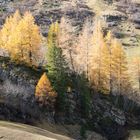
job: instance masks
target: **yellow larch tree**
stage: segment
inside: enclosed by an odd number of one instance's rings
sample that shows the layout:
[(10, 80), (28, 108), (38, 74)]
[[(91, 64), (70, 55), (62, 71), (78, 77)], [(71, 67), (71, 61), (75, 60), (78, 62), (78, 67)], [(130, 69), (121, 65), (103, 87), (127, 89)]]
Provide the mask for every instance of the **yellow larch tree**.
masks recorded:
[(101, 71), (101, 77), (102, 85), (101, 92), (105, 94), (109, 94), (110, 92), (110, 88), (111, 90), (110, 85), (110, 62), (111, 64), (110, 57), (110, 49), (107, 45), (105, 42), (101, 50), (101, 69), (100, 67)]
[(129, 82), (128, 69), (127, 64), (127, 60), (124, 49), (123, 48), (121, 44), (121, 43), (118, 42), (117, 39), (113, 39), (112, 44), (112, 64), (113, 76), (114, 80), (113, 78), (114, 87), (116, 87), (115, 91), (116, 91), (117, 94), (122, 95), (125, 91), (127, 87), (130, 83)]
[(140, 91), (140, 57), (138, 56), (134, 56), (136, 57), (133, 57), (131, 62), (130, 63), (130, 72), (132, 76), (132, 78), (134, 85), (135, 88), (138, 89), (139, 93)]
[(11, 26), (11, 31), (9, 35), (10, 36), (8, 41), (6, 45), (7, 45), (6, 48), (8, 49), (8, 53), (10, 54), (11, 59), (12, 59), (16, 60), (21, 58), (19, 54), (20, 52), (19, 53), (20, 48), (19, 41), (19, 37), (18, 32), (19, 32), (17, 28), (19, 24), (19, 23), (22, 18), (19, 11), (17, 10), (13, 16), (12, 17), (12, 21), (10, 21), (11, 23), (10, 22)]
[(125, 52), (121, 44), (116, 40), (118, 39), (114, 39), (110, 31), (109, 31), (105, 37), (104, 37), (100, 21), (95, 24), (95, 28), (93, 34), (93, 44), (92, 51), (93, 55), (90, 67), (91, 69), (91, 81), (92, 85), (95, 90), (95, 91), (100, 92), (104, 94), (111, 94), (115, 92), (120, 95), (123, 93), (126, 87), (126, 86), (130, 85), (128, 73), (127, 60), (125, 54)]
[(23, 62), (30, 65), (36, 65), (39, 58), (39, 53), (41, 41), (41, 37), (38, 26), (35, 23), (35, 21), (31, 13), (30, 12), (26, 12), (22, 18), (21, 16), (18, 10), (17, 10), (14, 15), (11, 16), (7, 18), (5, 23), (1, 31), (1, 48), (6, 49), (9, 54), (10, 58), (13, 60), (15, 60), (20, 63)]
[(107, 93), (108, 91), (108, 80), (107, 82), (108, 77), (107, 76), (109, 64), (108, 62), (109, 60), (109, 50), (106, 43), (104, 38), (102, 29), (101, 24), (99, 21), (95, 24), (94, 28), (93, 37), (93, 45), (92, 49), (90, 53), (93, 53), (89, 56), (93, 56), (89, 59), (91, 59), (90, 66), (91, 69), (90, 74), (90, 78), (93, 88), (98, 92)]
[(24, 53), (22, 54), (24, 58), (23, 57), (24, 62), (25, 62), (31, 65), (35, 65), (38, 59), (39, 59), (40, 51), (39, 53), (41, 41), (41, 37), (38, 26), (35, 23), (35, 21), (31, 13), (30, 12), (26, 12), (23, 17), (20, 21), (18, 26), (17, 29), (18, 34), (19, 38), (20, 48), (19, 47), (20, 52)]
[(112, 61), (113, 63), (112, 56), (112, 45), (111, 44), (113, 39), (113, 35), (112, 35), (111, 31), (108, 31), (106, 37), (105, 35), (105, 40), (108, 51), (107, 52), (107, 57), (106, 55), (107, 59), (106, 57), (107, 66), (107, 70), (106, 68), (107, 73), (108, 83), (109, 88), (107, 89), (109, 89), (109, 93), (112, 94), (113, 86), (113, 66)]
[(13, 37), (14, 33), (15, 35), (16, 29), (18, 24), (21, 19), (21, 16), (18, 10), (17, 10), (14, 15), (11, 16), (6, 18), (5, 24), (4, 24), (2, 29), (1, 32), (1, 48), (2, 48), (8, 51), (9, 55), (12, 56), (10, 55), (16, 52), (16, 49), (12, 47), (16, 45), (12, 43), (15, 43), (16, 38)]
[(131, 87), (126, 89), (132, 89), (130, 78), (128, 71), (127, 58), (124, 50), (121, 44), (118, 40), (114, 38), (111, 32), (112, 31), (109, 31), (106, 36), (105, 39), (109, 52), (108, 56), (109, 56), (108, 62), (109, 66), (107, 72), (108, 70), (109, 84), (109, 88), (110, 94), (117, 93), (119, 95), (124, 94), (124, 90), (125, 91), (127, 86)]
[(38, 82), (37, 86), (36, 87), (35, 96), (38, 101), (43, 104), (48, 105), (54, 104), (55, 100), (57, 96), (57, 94), (53, 89), (49, 80), (45, 72), (41, 77), (39, 81)]

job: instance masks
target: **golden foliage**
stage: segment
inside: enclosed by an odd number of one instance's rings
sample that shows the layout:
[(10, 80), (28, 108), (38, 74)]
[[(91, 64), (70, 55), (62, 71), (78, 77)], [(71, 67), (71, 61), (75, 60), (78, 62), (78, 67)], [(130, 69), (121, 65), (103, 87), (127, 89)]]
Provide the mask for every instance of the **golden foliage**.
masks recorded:
[(92, 60), (90, 64), (91, 69), (90, 74), (90, 79), (92, 83), (94, 89), (98, 92), (99, 91), (103, 91), (101, 90), (107, 91), (108, 87), (107, 89), (107, 76), (109, 64), (109, 50), (104, 38), (103, 33), (101, 26), (101, 23), (99, 22), (97, 22), (94, 29), (92, 49), (91, 52), (93, 53), (92, 58)]
[(54, 44), (54, 42), (57, 47), (58, 45), (58, 38), (59, 30), (59, 26), (58, 22), (54, 22), (56, 23), (52, 23), (49, 29), (47, 40), (48, 47), (52, 47)]
[(114, 85), (115, 85), (117, 90), (119, 94), (123, 94), (121, 93), (125, 92), (126, 88), (125, 86), (128, 82), (129, 85), (129, 82), (128, 69), (126, 56), (123, 48), (121, 44), (115, 39), (113, 39), (112, 42), (112, 70)]
[(38, 100), (40, 102), (44, 104), (47, 104), (55, 102), (55, 98), (57, 97), (57, 93), (54, 91), (48, 78), (45, 72), (41, 77), (39, 81), (38, 82), (37, 86), (36, 87), (35, 96)]
[[(9, 51), (10, 54), (12, 49), (15, 49), (9, 46), (11, 43), (13, 37), (12, 37), (15, 32), (17, 25), (21, 18), (19, 11), (16, 11), (14, 15), (6, 18), (5, 24), (4, 24), (2, 29), (1, 32), (1, 42), (2, 40), (1, 45), (1, 47)], [(16, 40), (14, 37), (14, 41)]]
[(41, 41), (41, 37), (38, 26), (36, 25), (33, 17), (31, 13), (29, 12), (25, 12), (24, 16), (22, 18), (21, 16), (18, 10), (17, 12), (16, 10), (15, 14), (7, 18), (5, 23), (1, 31), (1, 47), (8, 51), (10, 58), (19, 62), (23, 62), (30, 65), (34, 65), (38, 64), (36, 63), (39, 58), (39, 53)]
[(138, 56), (136, 56), (133, 58), (132, 59), (130, 62), (130, 71), (132, 80), (134, 83), (135, 90), (136, 88), (140, 93), (140, 57)]
[(90, 79), (93, 87), (97, 92), (101, 91), (102, 93), (107, 94), (115, 92), (121, 94), (124, 90), (126, 87), (124, 86), (128, 83), (129, 84), (127, 61), (124, 50), (121, 44), (115, 39), (113, 37), (110, 31), (109, 31), (105, 37), (104, 37), (100, 22), (97, 22), (94, 29), (93, 40), (93, 46), (91, 52), (93, 53), (92, 60), (90, 64)]

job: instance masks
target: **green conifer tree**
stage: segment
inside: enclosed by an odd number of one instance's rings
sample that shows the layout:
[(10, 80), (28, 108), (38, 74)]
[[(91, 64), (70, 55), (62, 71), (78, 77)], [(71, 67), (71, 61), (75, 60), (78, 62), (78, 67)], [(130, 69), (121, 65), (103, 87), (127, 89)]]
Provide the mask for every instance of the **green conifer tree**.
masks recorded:
[(69, 71), (68, 66), (65, 60), (65, 58), (62, 52), (62, 50), (59, 46), (59, 25), (56, 21), (56, 23), (53, 23), (50, 27), (48, 35), (48, 40), (47, 57), (47, 64), (48, 74), (49, 76), (52, 81), (54, 88), (58, 93), (59, 106), (62, 111), (65, 107), (65, 94), (67, 89), (68, 83), (68, 73)]

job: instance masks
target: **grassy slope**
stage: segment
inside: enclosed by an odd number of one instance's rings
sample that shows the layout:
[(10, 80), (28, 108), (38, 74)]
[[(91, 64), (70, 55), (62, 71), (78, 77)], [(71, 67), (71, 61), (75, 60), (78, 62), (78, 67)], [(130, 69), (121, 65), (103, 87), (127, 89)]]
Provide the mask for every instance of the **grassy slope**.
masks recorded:
[(140, 131), (138, 130), (132, 130), (130, 133), (130, 138), (127, 140), (140, 140)]
[(28, 139), (33, 140), (70, 140), (72, 139), (63, 135), (61, 135), (54, 133), (51, 132), (43, 129), (31, 126), (23, 124), (16, 123), (12, 123), (8, 122), (0, 121), (0, 131), (1, 129), (0, 133), (1, 139), (3, 135), (3, 138), (7, 137), (5, 138), (8, 140), (8, 139), (10, 140), (14, 139), (15, 140), (21, 139), (30, 140)]

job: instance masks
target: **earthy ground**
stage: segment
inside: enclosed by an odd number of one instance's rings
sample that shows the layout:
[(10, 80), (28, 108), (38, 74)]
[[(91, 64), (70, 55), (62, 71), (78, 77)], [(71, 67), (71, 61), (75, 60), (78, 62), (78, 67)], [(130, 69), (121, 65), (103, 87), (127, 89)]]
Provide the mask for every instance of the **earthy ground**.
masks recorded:
[(71, 140), (73, 139), (65, 136), (64, 136), (53, 133), (46, 130), (35, 127), (30, 126), (21, 124), (16, 124), (5, 122), (0, 122), (0, 139), (3, 140)]

